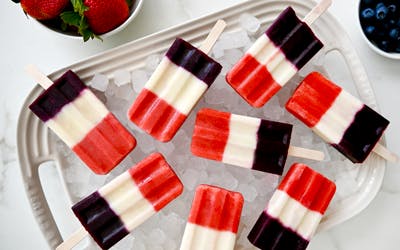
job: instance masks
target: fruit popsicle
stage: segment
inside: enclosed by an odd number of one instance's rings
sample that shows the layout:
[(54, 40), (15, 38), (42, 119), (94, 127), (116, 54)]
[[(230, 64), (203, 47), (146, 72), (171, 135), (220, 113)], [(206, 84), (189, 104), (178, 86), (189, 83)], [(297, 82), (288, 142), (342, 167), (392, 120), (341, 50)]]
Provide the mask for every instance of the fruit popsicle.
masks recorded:
[(185, 229), (181, 245), (180, 250), (233, 250), (235, 243), (243, 205), (244, 201), (242, 194), (214, 186), (204, 185), (204, 184), (197, 187), (189, 217)]
[(293, 126), (290, 124), (277, 122), (229, 113), (206, 108), (202, 108), (197, 115), (192, 139), (191, 148), (192, 153), (197, 156), (251, 169), (281, 175), (287, 158), (288, 154), (295, 156), (309, 158), (317, 160), (321, 160), (325, 157), (322, 152), (290, 146), (290, 142)]
[(267, 206), (258, 219), (248, 236), (249, 241), (258, 248), (265, 250), (292, 249), (301, 250), (305, 250), (310, 240), (313, 236), (319, 224), (321, 219), (334, 195), (336, 188), (335, 184), (325, 177), (303, 164), (294, 163), (286, 175), (271, 198)]
[(106, 174), (114, 168), (136, 146), (136, 140), (118, 120), (90, 90), (73, 71), (69, 70), (53, 83), (47, 77), (43, 75), (33, 66), (28, 66), (27, 71), (47, 88), (29, 107), (32, 112), (41, 120), (71, 148), (83, 162), (97, 174)]
[(362, 163), (374, 148), (388, 125), (389, 121), (338, 86), (324, 77), (321, 73), (312, 72), (303, 80), (287, 103), (286, 109), (309, 127), (317, 134), (343, 154), (354, 163)]
[(329, 7), (331, 0), (323, 0), (317, 7), (313, 9), (303, 22), (296, 15), (295, 11), (290, 7), (283, 11), (265, 33), (261, 35), (232, 69), (227, 73), (226, 78), (227, 82), (235, 89), (237, 93), (251, 105), (255, 107), (261, 107), (274, 95), (305, 65), (323, 46), (309, 26), (313, 21)]
[[(182, 193), (183, 186), (176, 174), (160, 153), (153, 153), (139, 163), (73, 206), (72, 210), (87, 231), (102, 249), (108, 249), (124, 237), (131, 231), (160, 210)], [(58, 249), (69, 249), (70, 244), (60, 245)]]
[(208, 52), (219, 36), (226, 24), (221, 20), (216, 24), (208, 37), (199, 50), (181, 38), (177, 38), (169, 49), (159, 65), (134, 102), (128, 112), (128, 116), (131, 121), (158, 140), (164, 142), (171, 140), (174, 136), (196, 104), (216, 78), (223, 67), (207, 55)]

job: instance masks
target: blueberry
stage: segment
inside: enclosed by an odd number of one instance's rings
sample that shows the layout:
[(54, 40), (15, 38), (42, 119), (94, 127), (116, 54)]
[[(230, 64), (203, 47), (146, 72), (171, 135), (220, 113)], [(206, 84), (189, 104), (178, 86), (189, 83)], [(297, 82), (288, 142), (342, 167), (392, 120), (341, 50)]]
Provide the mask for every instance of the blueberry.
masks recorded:
[(400, 38), (400, 30), (396, 28), (394, 28), (389, 31), (389, 35), (392, 39), (399, 40)]
[(388, 13), (388, 8), (384, 5), (386, 4), (380, 3), (378, 5), (377, 3), (376, 10), (376, 18), (379, 20), (384, 20)]
[(396, 12), (397, 8), (397, 6), (393, 4), (392, 4), (387, 7), (389, 11), (389, 12), (394, 13)]
[(364, 30), (367, 35), (372, 35), (376, 29), (375, 26), (367, 26)]
[(361, 3), (367, 5), (372, 4), (374, 0), (362, 0)]
[(375, 11), (373, 9), (369, 8), (365, 9), (364, 9), (361, 14), (361, 17), (364, 19), (369, 19), (375, 16)]
[(386, 51), (388, 50), (389, 42), (385, 40), (381, 41), (380, 40), (380, 44), (379, 42), (378, 47), (385, 51)]

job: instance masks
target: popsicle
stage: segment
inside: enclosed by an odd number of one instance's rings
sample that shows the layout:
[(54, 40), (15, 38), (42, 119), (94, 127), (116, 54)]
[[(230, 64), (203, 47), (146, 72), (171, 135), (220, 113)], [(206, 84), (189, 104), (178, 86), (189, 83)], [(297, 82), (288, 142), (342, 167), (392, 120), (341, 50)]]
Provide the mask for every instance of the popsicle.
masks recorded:
[(393, 161), (398, 161), (398, 157), (377, 143), (390, 122), (375, 111), (347, 92), (317, 72), (312, 72), (305, 78), (288, 101), (286, 105), (286, 109), (310, 128), (354, 163), (362, 163), (373, 150), (387, 159)]
[(243, 56), (226, 75), (227, 82), (235, 89), (237, 93), (251, 105), (255, 107), (261, 107), (274, 95), (323, 47), (323, 45), (314, 34), (309, 26), (330, 6), (332, 0), (322, 0), (302, 21), (297, 17), (295, 11), (290, 7), (284, 10), (264, 34), (259, 37)]
[(97, 174), (106, 174), (121, 162), (124, 157), (136, 147), (136, 140), (118, 120), (90, 90), (73, 71), (69, 70), (58, 79), (54, 83), (39, 71), (32, 64), (26, 68), (28, 73), (32, 75), (34, 79), (46, 89), (29, 107), (34, 114), (41, 120), (70, 147), (83, 162)]
[(102, 249), (108, 249), (124, 237), (131, 231), (160, 210), (182, 193), (183, 186), (176, 174), (160, 153), (153, 153), (139, 163), (73, 206), (72, 210), (84, 227), (77, 231), (74, 236), (60, 245), (57, 249), (70, 249), (75, 245), (88, 233), (89, 233)]
[(223, 67), (207, 55), (207, 54), (225, 27), (225, 21), (219, 20), (212, 30), (202, 46), (198, 49), (182, 39), (178, 37), (169, 49), (159, 65), (134, 102), (128, 112), (128, 116), (131, 121), (158, 140), (164, 142), (171, 140), (174, 136), (198, 101), (214, 81)]
[(295, 163), (291, 167), (286, 175), (271, 198), (267, 206), (258, 219), (248, 236), (249, 241), (257, 247), (263, 250), (288, 250), (292, 249), (301, 250), (305, 250), (310, 240), (313, 236), (319, 224), (321, 219), (334, 195), (336, 188), (334, 183), (322, 175), (303, 164)]
[(323, 160), (324, 156), (323, 152), (290, 146), (291, 135), (293, 126), (289, 124), (245, 116), (204, 108), (199, 111), (197, 115), (192, 139), (191, 148), (192, 153), (197, 156), (251, 169), (281, 175), (288, 155), (318, 160)]
[(239, 225), (244, 200), (241, 193), (230, 191), (219, 187), (206, 185), (202, 184), (197, 187), (191, 210), (189, 216), (185, 229), (181, 245), (180, 250), (233, 250)]

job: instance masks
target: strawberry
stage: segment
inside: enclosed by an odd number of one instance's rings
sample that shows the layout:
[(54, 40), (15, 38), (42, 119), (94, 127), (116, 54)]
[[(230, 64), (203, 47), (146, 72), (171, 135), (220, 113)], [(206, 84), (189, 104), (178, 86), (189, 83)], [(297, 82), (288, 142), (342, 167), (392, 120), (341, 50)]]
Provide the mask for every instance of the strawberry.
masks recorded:
[(84, 12), (90, 27), (94, 33), (99, 34), (105, 33), (113, 29), (123, 23), (129, 16), (129, 6), (125, 0), (84, 0), (84, 4), (90, 9)]
[(46, 20), (55, 18), (60, 15), (64, 8), (68, 5), (69, 1), (70, 0), (21, 0), (20, 2), (23, 9), (27, 14), (39, 20)]
[(78, 33), (82, 35), (85, 41), (98, 35), (105, 33), (115, 28), (124, 22), (129, 16), (129, 5), (127, 0), (71, 0), (74, 11), (66, 11), (61, 14), (61, 19), (63, 20), (65, 29), (68, 25), (77, 27)]

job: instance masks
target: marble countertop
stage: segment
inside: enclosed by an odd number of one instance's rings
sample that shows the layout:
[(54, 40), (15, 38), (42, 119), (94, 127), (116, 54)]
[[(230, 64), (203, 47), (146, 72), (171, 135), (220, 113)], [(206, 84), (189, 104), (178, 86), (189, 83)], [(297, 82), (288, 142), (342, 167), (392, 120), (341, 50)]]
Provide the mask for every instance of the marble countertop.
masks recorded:
[[(124, 31), (103, 41), (91, 41), (84, 45), (81, 40), (67, 39), (53, 34), (40, 27), (32, 20), (27, 19), (19, 6), (7, 0), (0, 1), (0, 7), (3, 11), (0, 17), (0, 26), (3, 34), (0, 43), (0, 74), (4, 77), (2, 81), (3, 89), (0, 94), (0, 219), (3, 228), (0, 232), (0, 249), (48, 249), (47, 245), (34, 219), (24, 191), (16, 154), (16, 127), (19, 110), (26, 96), (32, 88), (29, 78), (23, 73), (24, 65), (34, 62), (47, 73), (70, 64), (76, 61), (174, 25), (230, 6), (243, 0), (198, 1), (194, 0), (146, 0), (142, 12)], [(397, 233), (400, 225), (400, 171), (397, 165), (388, 164), (383, 186), (373, 202), (359, 215), (327, 232), (320, 233), (314, 239), (308, 249), (341, 250), (374, 250), (378, 249), (389, 250), (399, 249), (400, 240)], [(384, 58), (374, 53), (363, 40), (357, 22), (357, 1), (335, 0), (330, 11), (346, 29), (368, 73), (382, 114), (390, 120), (391, 124), (386, 133), (387, 145), (393, 151), (400, 155), (400, 117), (397, 109), (400, 102), (398, 95), (400, 91), (400, 62)], [(49, 178), (42, 178), (44, 187), (56, 181)], [(65, 209), (66, 204), (61, 202), (51, 207)]]

